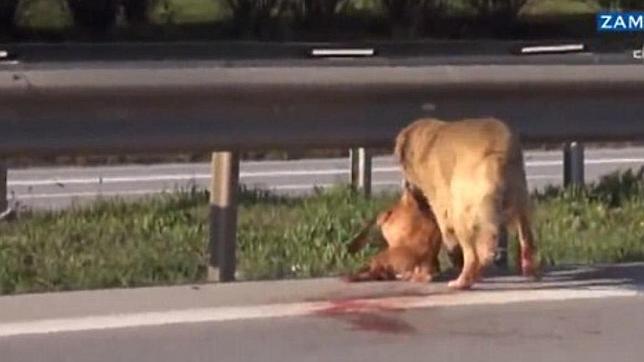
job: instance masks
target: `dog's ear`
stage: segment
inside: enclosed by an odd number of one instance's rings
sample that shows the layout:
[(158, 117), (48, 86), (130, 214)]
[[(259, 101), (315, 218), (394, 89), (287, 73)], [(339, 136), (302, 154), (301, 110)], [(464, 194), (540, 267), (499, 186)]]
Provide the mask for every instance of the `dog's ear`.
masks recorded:
[(412, 185), (408, 183), (406, 187), (402, 191), (401, 195), (400, 202), (407, 207), (416, 208), (420, 208), (421, 204), (419, 200), (415, 190)]
[(392, 214), (395, 207), (395, 206), (385, 211), (379, 213), (376, 218), (376, 225), (381, 226), (387, 221)]
[(427, 213), (427, 211), (431, 213), (431, 208), (428, 201), (426, 197), (420, 188), (413, 184), (407, 181), (405, 181), (403, 192), (403, 195), (407, 201), (407, 203), (412, 203), (422, 211)]

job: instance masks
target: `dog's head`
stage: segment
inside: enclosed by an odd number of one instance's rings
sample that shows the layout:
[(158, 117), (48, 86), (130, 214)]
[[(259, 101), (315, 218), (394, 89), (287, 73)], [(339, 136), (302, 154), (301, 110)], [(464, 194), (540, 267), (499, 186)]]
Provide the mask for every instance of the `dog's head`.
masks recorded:
[(429, 219), (434, 221), (435, 217), (429, 204), (427, 199), (421, 190), (412, 184), (405, 181), (405, 185), (402, 190), (399, 200), (389, 209), (379, 214), (377, 220), (377, 224), (381, 226), (393, 218), (401, 218), (409, 220), (420, 217)]
[[(416, 243), (412, 240), (421, 240), (435, 239), (428, 234), (438, 232), (438, 227), (433, 213), (422, 195), (410, 188), (404, 188), (400, 198), (392, 207), (378, 215), (377, 222), (383, 236), (391, 248), (402, 244)], [(419, 245), (424, 243), (418, 241)]]
[(434, 141), (439, 130), (447, 122), (436, 119), (428, 118), (414, 121), (400, 131), (396, 136), (394, 148), (394, 155), (397, 161), (408, 178), (413, 177), (413, 170), (411, 167), (418, 156), (421, 152), (419, 151), (428, 149)]

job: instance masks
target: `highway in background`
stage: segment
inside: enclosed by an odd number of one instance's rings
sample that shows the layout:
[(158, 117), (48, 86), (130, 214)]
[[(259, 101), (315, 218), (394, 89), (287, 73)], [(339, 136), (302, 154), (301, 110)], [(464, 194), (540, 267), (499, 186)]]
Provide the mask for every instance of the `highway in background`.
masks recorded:
[[(197, 187), (202, 189), (207, 187), (210, 175), (209, 163), (187, 163), (181, 164), (130, 165), (101, 167), (80, 167), (68, 168), (56, 167), (9, 170), (8, 179), (9, 201), (28, 207), (57, 209), (67, 207), (75, 203), (81, 204), (90, 202), (100, 197), (117, 197), (130, 199), (158, 193)], [(311, 193), (314, 186), (325, 187), (349, 182), (349, 160), (345, 158), (335, 159), (313, 159), (285, 161), (241, 162), (241, 183), (252, 189), (269, 189), (281, 194), (302, 195)], [(595, 181), (601, 176), (619, 169), (638, 168), (644, 165), (644, 148), (631, 147), (619, 149), (586, 149), (586, 182)], [(541, 189), (547, 185), (561, 185), (563, 178), (562, 152), (558, 151), (527, 151), (525, 157), (529, 186), (533, 189)], [(373, 191), (394, 190), (400, 185), (400, 174), (392, 155), (373, 158)]]

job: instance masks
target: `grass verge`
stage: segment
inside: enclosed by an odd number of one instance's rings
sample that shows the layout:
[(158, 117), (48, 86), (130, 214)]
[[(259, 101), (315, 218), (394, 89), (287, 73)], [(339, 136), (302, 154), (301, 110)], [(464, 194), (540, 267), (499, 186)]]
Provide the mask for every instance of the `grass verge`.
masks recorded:
[[(192, 190), (183, 192), (151, 197), (138, 202), (111, 200), (100, 201), (90, 207), (80, 207), (58, 212), (35, 212), (24, 214), (17, 221), (0, 223), (0, 294), (64, 290), (188, 283), (203, 280), (206, 274), (207, 196), (203, 191)], [(367, 200), (344, 187), (337, 187), (305, 198), (289, 199), (262, 192), (245, 192), (241, 194), (238, 249), (240, 275), (244, 279), (267, 279), (337, 275), (355, 267), (375, 250), (369, 249), (354, 257), (346, 254), (345, 243), (363, 225), (364, 221), (394, 200), (397, 194), (386, 194)], [(535, 226), (541, 259), (547, 264), (613, 262), (644, 260), (644, 169), (639, 171), (614, 174), (582, 190), (549, 189), (533, 196), (536, 203)], [(513, 239), (510, 247), (517, 247)]]

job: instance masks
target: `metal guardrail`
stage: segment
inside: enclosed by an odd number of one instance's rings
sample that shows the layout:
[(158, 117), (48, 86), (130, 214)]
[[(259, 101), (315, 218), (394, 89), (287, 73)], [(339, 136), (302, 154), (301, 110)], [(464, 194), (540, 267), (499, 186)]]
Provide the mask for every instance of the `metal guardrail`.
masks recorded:
[(555, 142), (575, 140), (625, 140), (644, 137), (644, 123), (641, 118), (644, 69), (641, 65), (579, 66), (536, 65), (484, 66), (258, 67), (225, 67), (200, 62), (168, 65), (162, 62), (107, 64), (100, 63), (10, 67), (0, 70), (0, 155), (26, 154), (182, 151), (196, 151), (259, 148), (388, 146), (397, 130), (412, 118), (427, 115), (451, 118), (480, 115), (497, 115), (518, 129), (526, 140)]
[[(211, 186), (211, 264), (220, 274), (216, 276), (220, 281), (234, 280), (236, 224), (235, 192), (238, 180), (238, 151), (244, 149), (330, 147), (364, 147), (391, 146), (398, 130), (416, 117), (433, 116), (449, 119), (478, 116), (495, 116), (503, 119), (518, 130), (524, 141), (564, 142), (579, 141), (620, 141), (644, 139), (644, 68), (641, 64), (583, 65), (431, 65), (395, 63), (361, 66), (340, 61), (305, 65), (271, 60), (270, 64), (218, 61), (192, 61), (182, 62), (152, 61), (124, 62), (33, 63), (0, 65), (0, 158), (21, 155), (195, 151), (218, 151), (213, 156), (213, 182)], [(362, 176), (355, 172), (355, 180), (368, 180), (368, 167), (362, 166)], [(368, 153), (357, 151), (364, 163), (369, 161)], [(580, 180), (578, 173), (571, 180)]]

